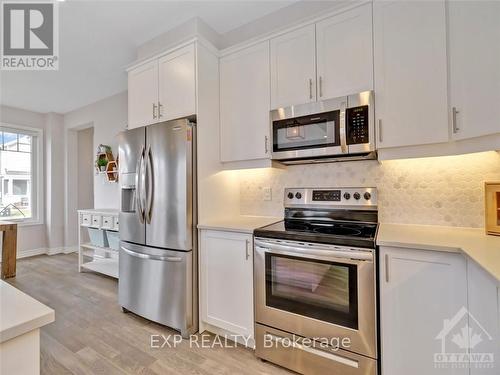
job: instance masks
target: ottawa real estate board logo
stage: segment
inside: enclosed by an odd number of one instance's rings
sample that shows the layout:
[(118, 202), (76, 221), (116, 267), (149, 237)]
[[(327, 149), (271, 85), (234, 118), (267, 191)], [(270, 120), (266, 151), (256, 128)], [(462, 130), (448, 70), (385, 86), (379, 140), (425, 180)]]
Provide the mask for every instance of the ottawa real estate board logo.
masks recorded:
[(1, 6), (1, 46), (0, 69), (5, 70), (58, 70), (58, 16), (57, 5), (51, 1), (26, 2), (20, 1), (2, 1)]

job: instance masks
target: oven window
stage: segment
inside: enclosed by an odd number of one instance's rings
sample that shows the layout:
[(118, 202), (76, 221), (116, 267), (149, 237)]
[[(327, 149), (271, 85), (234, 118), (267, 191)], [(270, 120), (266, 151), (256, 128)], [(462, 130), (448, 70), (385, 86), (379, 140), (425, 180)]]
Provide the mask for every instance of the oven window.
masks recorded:
[(289, 256), (266, 253), (266, 305), (275, 308), (308, 317), (354, 329), (358, 329), (357, 288), (357, 269), (356, 265), (315, 260)]
[(339, 123), (339, 111), (333, 111), (311, 118), (307, 116), (290, 120), (282, 120), (273, 122), (273, 152), (322, 147), (331, 147), (340, 145), (340, 137), (338, 133)]

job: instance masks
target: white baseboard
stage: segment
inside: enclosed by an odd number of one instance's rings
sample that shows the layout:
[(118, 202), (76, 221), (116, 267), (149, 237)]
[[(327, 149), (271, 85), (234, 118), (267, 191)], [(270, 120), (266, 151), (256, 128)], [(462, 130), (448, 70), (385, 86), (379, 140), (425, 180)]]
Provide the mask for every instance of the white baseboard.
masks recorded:
[(18, 259), (23, 258), (35, 256), (45, 254), (47, 254), (47, 249), (45, 248), (36, 248), (38, 249), (33, 249), (18, 251), (17, 253), (17, 257)]
[[(205, 322), (199, 325), (199, 332), (202, 333), (207, 331), (220, 336), (226, 337), (230, 340), (235, 341), (238, 343), (251, 349), (255, 349), (255, 340), (253, 336), (249, 338), (247, 342), (243, 339), (241, 335), (233, 333), (223, 328), (217, 327)], [(200, 321), (201, 323), (201, 318)]]
[(17, 259), (35, 256), (40, 255), (46, 255), (67, 254), (79, 251), (77, 246), (71, 246), (69, 247), (46, 248), (41, 248), (25, 250), (18, 251), (17, 255)]

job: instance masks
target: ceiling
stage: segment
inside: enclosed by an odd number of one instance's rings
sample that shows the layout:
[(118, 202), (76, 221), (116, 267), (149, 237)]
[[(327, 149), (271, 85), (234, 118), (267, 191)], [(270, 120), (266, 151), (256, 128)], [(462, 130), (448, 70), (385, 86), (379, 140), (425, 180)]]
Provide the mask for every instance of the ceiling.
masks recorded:
[(67, 0), (59, 3), (59, 71), (0, 71), (0, 104), (21, 108), (43, 113), (50, 112), (65, 113), (123, 91), (127, 86), (125, 66), (135, 60), (137, 47), (156, 36), (165, 32), (195, 17), (199, 17), (221, 35), (294, 3), (292, 0), (273, 1), (84, 1)]

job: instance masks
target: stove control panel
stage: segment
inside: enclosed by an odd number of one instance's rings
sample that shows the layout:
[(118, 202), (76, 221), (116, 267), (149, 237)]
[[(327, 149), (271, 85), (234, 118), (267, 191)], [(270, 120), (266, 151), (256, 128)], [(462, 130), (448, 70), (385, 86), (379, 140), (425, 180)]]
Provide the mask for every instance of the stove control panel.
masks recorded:
[(377, 189), (369, 187), (361, 187), (359, 188), (286, 188), (284, 203), (285, 207), (293, 207), (322, 206), (341, 206), (358, 207), (361, 209), (369, 209), (377, 207)]
[(341, 191), (339, 190), (313, 190), (312, 195), (312, 200), (315, 201), (340, 201), (341, 199)]

